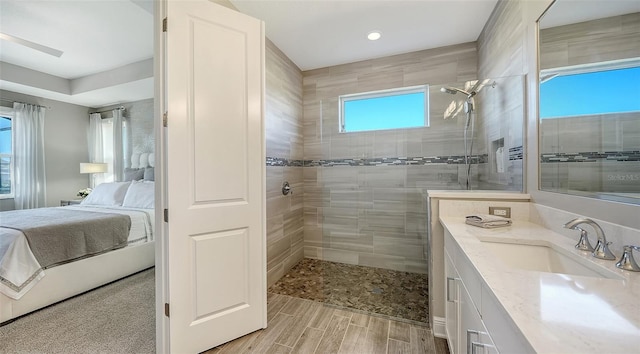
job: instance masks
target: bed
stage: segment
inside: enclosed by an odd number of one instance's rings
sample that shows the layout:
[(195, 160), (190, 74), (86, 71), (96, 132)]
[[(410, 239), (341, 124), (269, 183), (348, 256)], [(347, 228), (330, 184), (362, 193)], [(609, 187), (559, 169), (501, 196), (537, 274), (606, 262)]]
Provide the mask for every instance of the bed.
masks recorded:
[(154, 183), (146, 181), (102, 183), (79, 205), (6, 212), (0, 213), (0, 319), (1, 323), (153, 266), (155, 257), (154, 226)]

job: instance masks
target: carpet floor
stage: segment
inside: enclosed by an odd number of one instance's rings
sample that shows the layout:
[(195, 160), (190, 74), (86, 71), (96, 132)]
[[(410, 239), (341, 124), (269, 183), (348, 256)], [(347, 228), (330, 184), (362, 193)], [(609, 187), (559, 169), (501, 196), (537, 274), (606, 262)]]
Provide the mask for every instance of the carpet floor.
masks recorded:
[(305, 258), (301, 261), (271, 287), (268, 292), (301, 298), (384, 316), (396, 319), (413, 321), (424, 325), (428, 324), (428, 287), (427, 276), (423, 274), (412, 273), (338, 263)]
[(18, 353), (22, 354), (49, 353), (102, 353), (106, 354), (125, 353), (155, 353), (155, 269), (149, 269), (76, 297), (64, 301), (20, 318), (0, 327), (0, 353)]

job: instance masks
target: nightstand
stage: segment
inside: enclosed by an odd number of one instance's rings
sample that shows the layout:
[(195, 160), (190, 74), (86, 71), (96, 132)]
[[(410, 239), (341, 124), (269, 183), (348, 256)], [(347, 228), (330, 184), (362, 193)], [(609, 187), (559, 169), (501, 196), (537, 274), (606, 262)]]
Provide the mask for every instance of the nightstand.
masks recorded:
[(82, 199), (77, 199), (75, 200), (61, 200), (60, 202), (60, 206), (64, 206), (75, 205), (80, 204), (82, 201)]

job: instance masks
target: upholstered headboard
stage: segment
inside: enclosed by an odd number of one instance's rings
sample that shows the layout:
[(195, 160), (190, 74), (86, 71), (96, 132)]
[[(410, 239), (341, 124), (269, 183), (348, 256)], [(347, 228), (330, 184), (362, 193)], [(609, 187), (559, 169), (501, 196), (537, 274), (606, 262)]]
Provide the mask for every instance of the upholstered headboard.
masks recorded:
[(151, 167), (155, 167), (155, 153), (135, 153), (131, 155), (131, 168), (134, 169), (144, 168)]
[(125, 168), (124, 173), (124, 181), (136, 180), (140, 180), (155, 181), (155, 174), (154, 170), (155, 164), (155, 153), (144, 153), (135, 153), (131, 155), (131, 165), (129, 168)]

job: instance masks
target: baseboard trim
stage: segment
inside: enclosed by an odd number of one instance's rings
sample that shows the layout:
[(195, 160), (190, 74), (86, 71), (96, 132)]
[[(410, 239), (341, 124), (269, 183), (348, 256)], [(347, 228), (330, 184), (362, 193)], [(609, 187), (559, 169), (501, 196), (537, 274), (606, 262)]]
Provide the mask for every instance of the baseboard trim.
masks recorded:
[(446, 325), (445, 318), (439, 317), (433, 317), (433, 323), (432, 328), (433, 334), (435, 337), (442, 338), (447, 338), (446, 333)]

